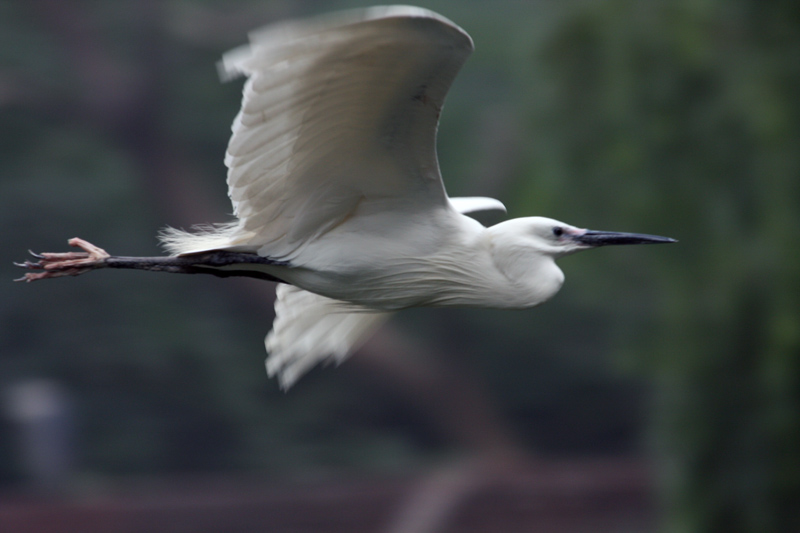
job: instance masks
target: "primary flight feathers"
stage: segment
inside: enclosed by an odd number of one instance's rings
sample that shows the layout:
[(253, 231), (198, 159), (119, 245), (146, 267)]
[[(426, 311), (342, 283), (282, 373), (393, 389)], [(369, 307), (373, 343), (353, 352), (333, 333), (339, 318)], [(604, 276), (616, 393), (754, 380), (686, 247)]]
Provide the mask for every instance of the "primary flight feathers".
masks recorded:
[(438, 120), (448, 88), (473, 48), (470, 37), (450, 21), (431, 11), (415, 7), (391, 6), (334, 14), (307, 21), (278, 24), (253, 33), (251, 44), (226, 53), (220, 65), (227, 76), (246, 75), (242, 107), (233, 124), (233, 133), (226, 154), (229, 193), (238, 222), (196, 235), (170, 232), (163, 242), (171, 253), (190, 253), (209, 248), (259, 247), (259, 251), (281, 260), (294, 260), (301, 246), (343, 221), (364, 199), (395, 198), (426, 205), (447, 202), (438, 167), (435, 143)]

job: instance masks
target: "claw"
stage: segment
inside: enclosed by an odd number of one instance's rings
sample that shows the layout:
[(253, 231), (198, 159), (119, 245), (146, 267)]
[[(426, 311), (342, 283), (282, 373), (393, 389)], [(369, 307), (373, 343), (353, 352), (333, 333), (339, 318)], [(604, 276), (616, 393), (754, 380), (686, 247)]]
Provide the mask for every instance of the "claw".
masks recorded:
[(28, 261), (26, 260), (25, 262), (21, 263), (17, 262), (13, 262), (14, 265), (21, 268), (32, 269), (40, 269), (44, 268), (42, 264), (39, 262), (35, 262)]
[(59, 277), (66, 274), (46, 272), (41, 272), (37, 273), (27, 273), (23, 276), (19, 278), (12, 280), (18, 282), (29, 282), (52, 277)]
[(82, 252), (45, 253), (39, 254), (29, 250), (30, 254), (39, 261), (35, 262), (27, 261), (20, 263), (15, 262), (14, 265), (18, 267), (33, 270), (40, 270), (44, 272), (30, 272), (15, 280), (29, 282), (43, 279), (67, 276), (74, 276), (105, 266), (105, 262), (110, 256), (105, 250), (79, 238), (74, 238), (67, 241), (71, 246), (81, 248)]

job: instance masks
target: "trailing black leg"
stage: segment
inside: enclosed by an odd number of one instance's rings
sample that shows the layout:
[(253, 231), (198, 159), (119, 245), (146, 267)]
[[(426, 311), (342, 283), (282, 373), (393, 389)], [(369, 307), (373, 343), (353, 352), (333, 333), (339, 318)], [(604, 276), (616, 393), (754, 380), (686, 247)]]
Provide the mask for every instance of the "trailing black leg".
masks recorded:
[[(271, 265), (288, 266), (286, 262), (275, 261), (252, 253), (215, 251), (183, 256), (139, 257), (112, 256), (104, 250), (78, 238), (73, 238), (68, 241), (71, 246), (82, 248), (83, 252), (52, 253), (32, 254), (37, 261), (26, 261), (22, 263), (14, 263), (19, 267), (36, 271), (27, 273), (16, 281), (30, 282), (42, 279), (78, 275), (101, 268), (133, 269), (174, 273), (197, 274), (209, 274), (219, 277), (248, 277), (278, 282), (282, 280), (264, 272), (247, 269), (247, 265)], [(241, 265), (241, 268), (221, 268)]]

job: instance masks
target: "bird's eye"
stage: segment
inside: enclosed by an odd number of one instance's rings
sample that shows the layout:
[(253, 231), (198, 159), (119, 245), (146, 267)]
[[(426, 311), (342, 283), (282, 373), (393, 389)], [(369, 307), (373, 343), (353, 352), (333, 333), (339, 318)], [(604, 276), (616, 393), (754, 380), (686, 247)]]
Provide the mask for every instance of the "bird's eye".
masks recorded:
[(560, 237), (562, 236), (564, 232), (563, 228), (559, 226), (555, 226), (554, 228), (553, 226), (552, 232), (556, 237)]

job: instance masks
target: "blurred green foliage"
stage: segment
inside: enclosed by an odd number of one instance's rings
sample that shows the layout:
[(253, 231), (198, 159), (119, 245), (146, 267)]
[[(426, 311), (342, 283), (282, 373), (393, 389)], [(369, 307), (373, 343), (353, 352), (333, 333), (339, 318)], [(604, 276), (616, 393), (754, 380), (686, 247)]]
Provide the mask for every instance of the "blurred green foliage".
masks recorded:
[[(549, 118), (550, 152), (536, 156), (564, 175), (558, 181), (576, 180), (564, 190), (577, 213), (617, 225), (635, 218), (646, 226), (668, 223), (681, 245), (636, 259), (653, 277), (648, 283), (659, 303), (651, 310), (658, 319), (646, 329), (631, 335), (626, 360), (653, 377), (657, 389), (652, 440), (665, 459), (662, 465), (672, 531), (794, 531), (800, 528), (800, 240), (800, 10), (796, 2), (721, 1), (691, 2), (636, 2), (621, 0), (599, 3), (569, 19), (540, 55), (556, 88), (540, 116)], [(531, 199), (535, 197), (534, 180), (530, 180)]]
[[(800, 531), (800, 36), (800, 8), (796, 1), (716, 0), (492, 2), (425, 1), (471, 33), (478, 49), (453, 87), (440, 128), (439, 152), (449, 192), (494, 195), (506, 201), (512, 216), (542, 213), (584, 227), (665, 234), (680, 239), (678, 246), (596, 251), (562, 261), (568, 282), (554, 301), (531, 311), (421, 310), (400, 314), (404, 329), (455, 355), (482, 379), (526, 447), (548, 454), (656, 453), (669, 531)], [(63, 382), (76, 398), (81, 434), (80, 472), (88, 476), (207, 470), (251, 470), (315, 476), (355, 469), (397, 472), (453, 451), (441, 434), (410, 407), (351, 365), (313, 372), (286, 396), (265, 378), (262, 342), (272, 311), (238, 296), (267, 289), (259, 285), (103, 271), (83, 278), (0, 288), (0, 387), (41, 375)], [(121, 255), (157, 254), (153, 236), (161, 225), (199, 222), (172, 208), (170, 201), (208, 191), (215, 221), (226, 219), (222, 156), (239, 97), (239, 83), (219, 85), (213, 65), (221, 52), (242, 42), (246, 30), (270, 20), (365, 4), (360, 2), (176, 1), (162, 2), (7, 3), (0, 5), (0, 198), (5, 277), (17, 276), (7, 264), (27, 249), (59, 251), (65, 238), (78, 235)], [(0, 424), (0, 483), (15, 483), (24, 475), (14, 458), (13, 426)], [(54, 17), (76, 16), (92, 40), (75, 47)], [(87, 85), (78, 53), (108, 69), (107, 85)], [(158, 89), (131, 107), (114, 104), (144, 82)], [(190, 181), (159, 182), (152, 170), (166, 164)], [(122, 108), (123, 117), (111, 123), (107, 114)]]

